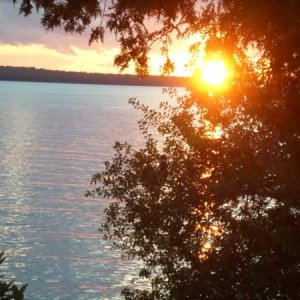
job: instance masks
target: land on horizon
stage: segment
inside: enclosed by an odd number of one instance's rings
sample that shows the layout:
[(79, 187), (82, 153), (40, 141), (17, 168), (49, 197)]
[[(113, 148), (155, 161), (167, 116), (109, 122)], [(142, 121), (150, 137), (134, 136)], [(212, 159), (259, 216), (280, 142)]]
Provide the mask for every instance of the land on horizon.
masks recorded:
[(140, 77), (135, 75), (123, 74), (108, 74), (94, 73), (80, 72), (58, 71), (54, 70), (38, 69), (34, 67), (22, 67), (0, 66), (0, 80), (5, 81), (18, 81), (41, 82), (71, 83), (86, 84), (96, 84), (119, 85), (148, 86), (167, 86), (182, 87), (187, 86), (188, 79), (186, 77), (166, 76), (156, 76), (150, 75), (146, 77)]

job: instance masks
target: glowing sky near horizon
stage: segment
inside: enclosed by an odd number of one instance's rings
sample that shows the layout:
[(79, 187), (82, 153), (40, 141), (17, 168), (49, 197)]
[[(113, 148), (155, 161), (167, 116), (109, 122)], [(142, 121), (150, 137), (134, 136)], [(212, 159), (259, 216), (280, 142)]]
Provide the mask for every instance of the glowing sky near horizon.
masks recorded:
[[(41, 27), (39, 16), (34, 14), (26, 18), (18, 13), (18, 11), (10, 1), (0, 3), (0, 65), (5, 66), (17, 66), (42, 68), (54, 70), (94, 72), (105, 73), (119, 73), (119, 69), (113, 65), (114, 57), (119, 51), (119, 46), (114, 36), (107, 35), (104, 44), (100, 43), (96, 43), (89, 47), (88, 44), (89, 34), (85, 33), (82, 35), (73, 35), (67, 34), (60, 30), (56, 30), (47, 32)], [(189, 74), (185, 66), (189, 61), (189, 55), (186, 53), (187, 45), (174, 41), (170, 55), (175, 63), (176, 70), (173, 75), (183, 76)], [(150, 74), (161, 74), (161, 70), (164, 60), (160, 54), (159, 49), (150, 53)], [(132, 65), (122, 73), (134, 73), (134, 66)]]

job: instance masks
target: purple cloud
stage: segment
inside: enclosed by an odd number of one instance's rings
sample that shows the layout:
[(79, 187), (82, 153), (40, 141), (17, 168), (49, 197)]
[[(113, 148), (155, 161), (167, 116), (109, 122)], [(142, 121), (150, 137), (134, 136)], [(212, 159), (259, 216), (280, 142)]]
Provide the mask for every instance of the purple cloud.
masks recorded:
[(40, 17), (36, 12), (26, 18), (20, 14), (19, 16), (18, 5), (14, 6), (12, 2), (0, 2), (0, 42), (14, 45), (19, 44), (43, 44), (45, 47), (55, 49), (60, 52), (67, 53), (72, 53), (71, 45), (73, 45), (82, 49), (101, 49), (112, 47), (117, 47), (117, 44), (113, 36), (107, 36), (104, 45), (100, 43), (94, 44), (90, 47), (88, 46), (89, 32), (86, 32), (81, 35), (75, 35), (67, 34), (61, 30), (57, 29), (53, 31), (46, 32), (42, 27), (40, 23)]

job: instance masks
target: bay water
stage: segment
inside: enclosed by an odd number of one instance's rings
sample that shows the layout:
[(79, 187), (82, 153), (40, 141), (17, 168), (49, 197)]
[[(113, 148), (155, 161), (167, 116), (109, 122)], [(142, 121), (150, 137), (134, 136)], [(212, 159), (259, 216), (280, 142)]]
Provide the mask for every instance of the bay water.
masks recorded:
[(160, 101), (168, 99), (168, 95), (162, 95), (162, 87), (146, 87), (15, 82), (0, 81), (0, 251), (4, 249), (7, 259), (1, 268), (0, 273), (6, 275), (5, 280), (14, 280), (18, 283), (28, 283), (29, 287), (26, 291), (26, 299), (120, 299), (120, 288), (132, 285), (131, 281), (139, 272), (139, 262), (121, 260), (119, 252), (111, 250), (109, 241), (102, 240), (97, 230), (104, 218), (103, 210), (108, 205), (108, 201), (103, 199), (87, 199), (83, 196), (89, 185), (92, 174), (103, 169), (103, 162), (111, 158), (113, 154), (112, 147), (115, 141), (127, 141), (135, 145), (141, 144), (142, 135), (138, 132), (137, 120), (142, 116), (128, 104), (128, 98), (133, 97), (152, 107), (157, 107)]

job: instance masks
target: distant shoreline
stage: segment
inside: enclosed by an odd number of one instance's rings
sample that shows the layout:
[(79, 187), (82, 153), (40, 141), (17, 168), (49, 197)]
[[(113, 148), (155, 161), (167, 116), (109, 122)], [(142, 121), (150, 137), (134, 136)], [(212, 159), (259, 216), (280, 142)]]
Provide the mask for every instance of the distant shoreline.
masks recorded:
[(155, 76), (139, 77), (135, 75), (121, 74), (106, 74), (94, 73), (78, 72), (56, 71), (43, 69), (39, 69), (27, 67), (20, 67), (0, 66), (0, 80), (3, 81), (32, 82), (68, 83), (79, 84), (101, 84), (110, 85), (145, 86), (175, 87), (186, 87), (188, 84), (188, 79), (184, 77), (179, 77), (171, 76), (167, 77), (159, 76)]

